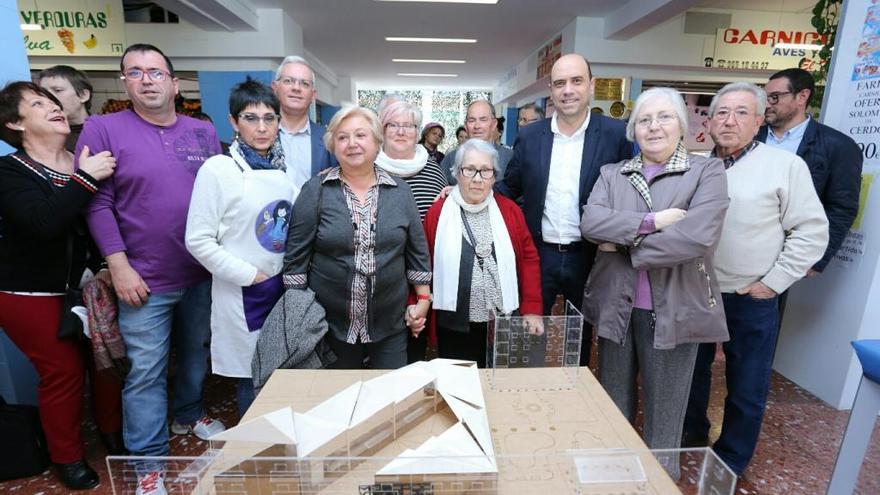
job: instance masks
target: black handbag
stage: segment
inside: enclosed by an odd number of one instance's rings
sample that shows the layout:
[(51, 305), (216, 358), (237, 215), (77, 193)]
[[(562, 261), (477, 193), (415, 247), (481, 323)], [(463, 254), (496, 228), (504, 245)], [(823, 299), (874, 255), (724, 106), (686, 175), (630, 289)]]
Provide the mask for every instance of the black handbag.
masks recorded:
[(59, 339), (82, 338), (84, 329), (82, 321), (76, 314), (72, 312), (72, 308), (76, 306), (84, 306), (82, 292), (78, 287), (70, 287), (70, 278), (72, 270), (73, 260), (73, 235), (72, 233), (67, 236), (67, 273), (65, 281), (65, 292), (61, 312), (61, 318), (57, 336)]
[(29, 405), (9, 405), (0, 395), (0, 436), (3, 440), (3, 447), (0, 451), (0, 480), (6, 480), (32, 476), (42, 473), (49, 465), (50, 461), (47, 445), (40, 421), (38, 407)]

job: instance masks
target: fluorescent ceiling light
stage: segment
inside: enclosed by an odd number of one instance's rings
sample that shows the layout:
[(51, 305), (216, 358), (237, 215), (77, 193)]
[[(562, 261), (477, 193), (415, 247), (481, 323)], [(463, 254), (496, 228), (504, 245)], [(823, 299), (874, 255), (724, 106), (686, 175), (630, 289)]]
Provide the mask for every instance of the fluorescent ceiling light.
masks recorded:
[(434, 3), (458, 3), (481, 4), (497, 4), (499, 0), (375, 0), (373, 1), (396, 2), (411, 2)]
[(20, 24), (20, 28), (24, 31), (38, 31), (43, 29), (43, 27), (39, 24)]
[(433, 38), (411, 37), (386, 37), (385, 40), (388, 41), (415, 42), (451, 43), (477, 43), (476, 39), (443, 38)]
[(398, 73), (397, 76), (410, 77), (458, 77), (458, 74), (430, 73)]
[(467, 62), (464, 60), (440, 59), (409, 59), (395, 58), (391, 61), (401, 63), (428, 63), (451, 64), (463, 64)]
[(809, 44), (787, 43), (777, 43), (773, 46), (776, 48), (789, 49), (796, 49), (813, 50), (817, 51), (822, 49), (824, 45), (818, 44)]

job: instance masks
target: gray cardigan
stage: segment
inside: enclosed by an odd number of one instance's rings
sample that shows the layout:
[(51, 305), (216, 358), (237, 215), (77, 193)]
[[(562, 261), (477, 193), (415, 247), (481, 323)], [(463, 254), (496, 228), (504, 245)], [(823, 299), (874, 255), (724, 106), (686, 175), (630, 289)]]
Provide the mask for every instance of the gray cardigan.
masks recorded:
[(661, 170), (649, 184), (654, 212), (673, 207), (687, 210), (687, 216), (672, 226), (644, 237), (637, 235), (640, 224), (649, 210), (647, 203), (627, 177), (629, 160), (603, 166), (585, 209), (580, 226), (583, 236), (594, 243), (610, 242), (626, 248), (617, 252), (598, 252), (585, 289), (583, 318), (597, 327), (599, 336), (623, 344), (633, 306), (638, 270), (648, 269), (654, 310), (656, 316), (654, 348), (668, 349), (682, 343), (728, 341), (725, 316), (713, 264), (713, 256), (720, 237), (728, 201), (725, 169), (719, 159), (688, 155), (687, 164), (677, 171)]
[[(341, 180), (327, 179), (328, 173), (323, 173), (307, 181), (294, 204), (292, 222), (289, 230), (283, 269), (285, 287), (290, 288), (311, 288), (325, 311), (331, 333), (337, 340), (346, 341), (349, 327), (349, 308), (354, 267), (354, 234), (352, 216), (346, 203)], [(396, 333), (405, 331), (404, 315), (409, 291), (408, 285), (430, 284), (432, 274), (424, 231), (410, 188), (402, 179), (396, 178), (377, 168), (376, 173), (383, 176), (379, 183), (375, 244), (375, 273), (371, 279), (372, 295), (367, 297), (368, 331), (371, 341), (376, 342)]]

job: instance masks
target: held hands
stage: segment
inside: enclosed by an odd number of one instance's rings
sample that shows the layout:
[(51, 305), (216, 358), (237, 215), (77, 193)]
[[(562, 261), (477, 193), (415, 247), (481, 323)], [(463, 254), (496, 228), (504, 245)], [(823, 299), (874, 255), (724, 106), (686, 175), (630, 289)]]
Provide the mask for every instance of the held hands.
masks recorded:
[(523, 315), (523, 324), (525, 328), (529, 334), (539, 336), (544, 334), (544, 329), (543, 320), (541, 316), (532, 314)]
[(418, 337), (420, 333), (424, 330), (426, 324), (427, 314), (429, 307), (429, 301), (420, 300), (417, 304), (411, 305), (408, 306), (405, 313), (405, 320), (407, 325), (410, 329), (413, 337)]
[(269, 277), (265, 274), (259, 271), (257, 273), (251, 284), (252, 285), (256, 285), (264, 281), (268, 280)]
[(599, 251), (612, 253), (617, 251), (616, 246), (614, 243), (607, 242), (603, 242), (597, 246)]
[(756, 299), (769, 299), (774, 297), (778, 294), (761, 282), (759, 281), (751, 284), (743, 288), (735, 290), (738, 295), (749, 295)]
[(103, 151), (97, 154), (89, 156), (89, 146), (84, 146), (79, 157), (79, 168), (97, 180), (102, 180), (109, 177), (113, 174), (116, 164), (116, 159), (112, 156), (110, 151)]
[(657, 230), (662, 230), (685, 218), (687, 214), (686, 210), (675, 208), (670, 208), (656, 212), (654, 218), (654, 223)]

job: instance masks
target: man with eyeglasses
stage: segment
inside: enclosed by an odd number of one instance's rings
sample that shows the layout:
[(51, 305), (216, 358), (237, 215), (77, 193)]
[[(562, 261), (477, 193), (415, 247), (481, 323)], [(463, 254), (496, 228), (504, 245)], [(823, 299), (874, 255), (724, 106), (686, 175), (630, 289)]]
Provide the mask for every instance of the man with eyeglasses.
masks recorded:
[(765, 113), (765, 124), (759, 131), (756, 139), (771, 146), (795, 153), (805, 161), (811, 172), (813, 183), (826, 212), (829, 222), (829, 242), (823, 257), (808, 271), (807, 276), (815, 276), (823, 271), (840, 247), (858, 212), (863, 156), (853, 139), (839, 131), (818, 122), (807, 113), (814, 91), (814, 81), (812, 75), (804, 69), (792, 68), (773, 73), (764, 88), (768, 104)]
[[(582, 304), (584, 287), (596, 252), (596, 246), (581, 237), (580, 222), (582, 211), (598, 178), (601, 166), (632, 158), (633, 147), (625, 138), (625, 122), (588, 112), (594, 81), (587, 59), (580, 54), (566, 54), (556, 61), (551, 69), (550, 93), (556, 110), (553, 116), (522, 128), (514, 145), (514, 152), (503, 180), (496, 183), (496, 190), (511, 199), (521, 198), (526, 221), (540, 255), (542, 292), (545, 314), (549, 315), (557, 295), (561, 295), (580, 310)], [(580, 363), (583, 367), (589, 364), (592, 340), (591, 329), (587, 326), (582, 338)]]
[(543, 119), (544, 111), (534, 103), (527, 103), (527, 104), (519, 108), (518, 115), (518, 127), (521, 128)]
[(335, 158), (327, 151), (323, 143), (323, 137), (326, 130), (324, 126), (309, 119), (309, 110), (317, 95), (314, 72), (304, 58), (292, 55), (284, 58), (277, 69), (271, 86), (281, 104), (281, 120), (279, 136), (284, 153), (287, 172), (299, 189), (310, 178), (320, 171), (336, 164)]
[[(174, 434), (192, 433), (204, 440), (224, 430), (224, 425), (208, 416), (202, 404), (203, 383), (208, 371), (210, 332), (210, 274), (187, 252), (184, 241), (187, 214), (196, 174), (206, 159), (222, 151), (215, 130), (211, 124), (175, 113), (174, 101), (179, 89), (171, 62), (157, 47), (146, 44), (129, 45), (121, 58), (121, 79), (133, 109), (88, 118), (78, 141), (75, 156), (87, 145), (91, 152), (110, 151), (118, 163), (113, 179), (102, 182), (86, 213), (89, 227), (101, 254), (105, 256), (119, 301), (118, 322), (131, 366), (123, 387), (123, 435), (126, 449), (136, 456), (165, 456), (169, 454), (167, 414), (168, 408), (167, 372), (172, 337), (175, 343), (177, 362), (173, 388)], [(139, 462), (137, 495), (160, 495), (165, 493), (161, 465)]]
[[(754, 84), (738, 82), (726, 85), (715, 96), (710, 105), (709, 132), (715, 144), (713, 155), (722, 160), (726, 170), (730, 202), (714, 257), (715, 271), (723, 302), (730, 340), (724, 343), (727, 393), (721, 434), (712, 448), (739, 477), (747, 467), (755, 449), (763, 419), (779, 325), (778, 295), (803, 277), (811, 266), (821, 258), (828, 241), (828, 221), (810, 178), (810, 172), (805, 163), (793, 153), (777, 149), (754, 140), (765, 114), (765, 93)], [(710, 426), (707, 414), (711, 381), (711, 367), (716, 351), (716, 343), (699, 345), (684, 426), (683, 447), (707, 446)]]
[[(479, 139), (491, 143), (498, 153), (498, 159), (499, 177), (503, 176), (505, 169), (513, 154), (512, 149), (494, 142), (494, 133), (497, 128), (497, 120), (494, 113), (494, 108), (488, 100), (476, 100), (468, 104), (465, 121), (465, 128), (469, 139)], [(447, 154), (442, 161), (441, 166), (450, 184), (458, 183), (452, 172), (458, 146)]]

